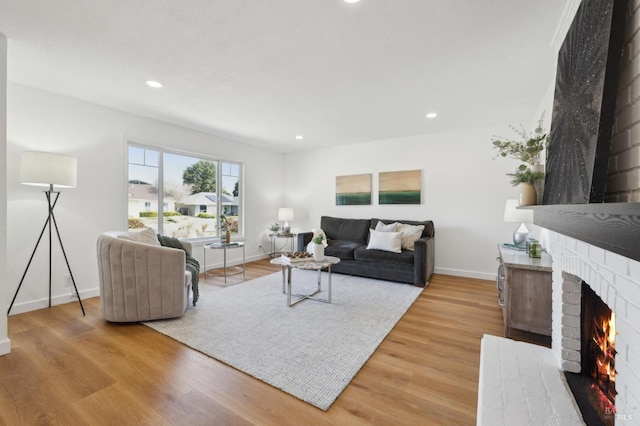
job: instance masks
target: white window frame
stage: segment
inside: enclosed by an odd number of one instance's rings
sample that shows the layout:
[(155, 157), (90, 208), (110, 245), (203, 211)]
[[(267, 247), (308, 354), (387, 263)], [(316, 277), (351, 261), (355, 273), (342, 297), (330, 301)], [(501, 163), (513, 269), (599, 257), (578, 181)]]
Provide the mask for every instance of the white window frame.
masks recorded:
[[(158, 152), (158, 181), (157, 185), (158, 193), (158, 219), (157, 226), (159, 234), (163, 234), (163, 223), (165, 202), (162, 196), (164, 180), (164, 154), (172, 154), (190, 157), (201, 160), (210, 161), (216, 164), (216, 197), (221, 201), (216, 203), (216, 236), (212, 237), (211, 236), (195, 238), (189, 238), (189, 240), (210, 240), (213, 238), (217, 238), (221, 235), (220, 228), (220, 224), (218, 219), (224, 212), (224, 207), (222, 203), (222, 163), (228, 163), (233, 164), (239, 167), (238, 186), (239, 190), (238, 205), (238, 232), (232, 235), (233, 240), (240, 239), (244, 239), (244, 163), (236, 161), (213, 157), (203, 154), (188, 152), (138, 143), (133, 141), (128, 141), (126, 148), (126, 160), (127, 186), (130, 179), (129, 172), (130, 159), (129, 156), (129, 148), (132, 147)], [(126, 212), (128, 218), (128, 191), (124, 191), (127, 195)]]

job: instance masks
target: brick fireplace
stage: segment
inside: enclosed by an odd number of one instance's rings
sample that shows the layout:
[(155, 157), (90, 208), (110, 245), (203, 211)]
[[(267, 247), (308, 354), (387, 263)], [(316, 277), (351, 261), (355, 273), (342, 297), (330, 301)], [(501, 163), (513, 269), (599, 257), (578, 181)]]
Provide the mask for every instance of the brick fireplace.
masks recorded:
[(615, 388), (617, 393), (615, 400), (615, 424), (640, 424), (640, 263), (612, 252), (550, 230), (544, 230), (543, 234), (548, 250), (553, 255), (552, 336), (552, 350), (562, 370), (575, 373), (580, 372), (580, 289), (583, 281), (615, 312), (617, 333), (615, 366), (617, 373)]

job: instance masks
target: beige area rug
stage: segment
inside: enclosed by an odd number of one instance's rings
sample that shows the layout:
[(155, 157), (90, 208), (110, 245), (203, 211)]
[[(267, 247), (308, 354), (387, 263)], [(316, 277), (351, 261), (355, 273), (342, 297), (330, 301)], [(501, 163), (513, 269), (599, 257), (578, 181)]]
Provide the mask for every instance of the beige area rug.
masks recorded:
[[(278, 272), (258, 279), (221, 289), (214, 289), (212, 285), (201, 281), (199, 302), (195, 308), (191, 306), (184, 316), (178, 319), (146, 322), (147, 326), (313, 405), (323, 410), (328, 409), (419, 295), (423, 289), (409, 285), (337, 274), (333, 274), (332, 304), (306, 300), (292, 307), (286, 307), (286, 295), (282, 294), (282, 274)], [(315, 288), (317, 272), (294, 269), (293, 274), (293, 292), (309, 292)], [(326, 297), (327, 273), (322, 272), (323, 291), (316, 297)]]

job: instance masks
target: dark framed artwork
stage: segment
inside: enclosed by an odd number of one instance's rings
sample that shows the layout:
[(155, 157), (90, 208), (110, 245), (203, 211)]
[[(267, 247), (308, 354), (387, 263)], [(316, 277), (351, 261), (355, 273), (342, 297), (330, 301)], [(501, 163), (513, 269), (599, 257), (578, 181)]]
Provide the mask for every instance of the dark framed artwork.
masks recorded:
[(547, 155), (543, 204), (574, 204), (603, 202), (604, 197), (614, 117), (624, 38), (626, 0), (582, 0), (558, 55), (557, 72), (553, 110)]
[(361, 175), (337, 176), (336, 179), (336, 205), (371, 205), (371, 186), (372, 174), (359, 174)]
[(410, 170), (412, 171), (382, 172), (379, 175), (379, 204), (421, 204), (421, 191), (422, 177), (421, 170)]

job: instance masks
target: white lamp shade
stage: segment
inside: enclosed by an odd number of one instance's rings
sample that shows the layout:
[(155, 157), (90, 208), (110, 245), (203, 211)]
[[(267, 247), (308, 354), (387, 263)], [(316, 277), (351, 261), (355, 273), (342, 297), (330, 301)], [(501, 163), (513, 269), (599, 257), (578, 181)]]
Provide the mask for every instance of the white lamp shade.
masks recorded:
[(515, 199), (509, 199), (511, 200), (506, 200), (504, 214), (504, 222), (529, 223), (533, 223), (533, 210), (527, 209), (518, 209), (519, 201)]
[(77, 180), (77, 158), (70, 156), (61, 154), (42, 152), (27, 151), (22, 153), (21, 159), (20, 178), (20, 182), (25, 185), (44, 186), (48, 186), (52, 185), (63, 188), (75, 188)]
[(281, 221), (289, 221), (294, 219), (294, 215), (293, 210), (292, 208), (279, 208), (278, 213), (278, 220)]

